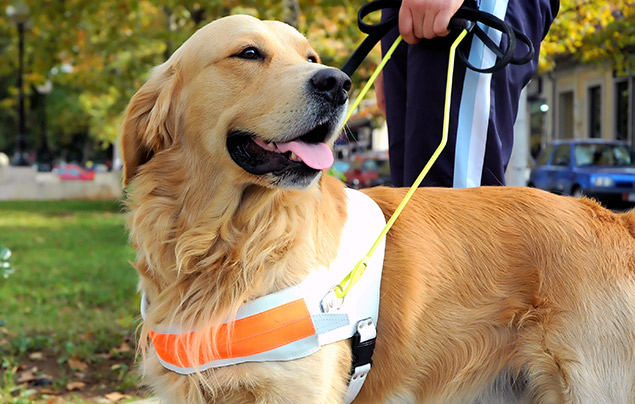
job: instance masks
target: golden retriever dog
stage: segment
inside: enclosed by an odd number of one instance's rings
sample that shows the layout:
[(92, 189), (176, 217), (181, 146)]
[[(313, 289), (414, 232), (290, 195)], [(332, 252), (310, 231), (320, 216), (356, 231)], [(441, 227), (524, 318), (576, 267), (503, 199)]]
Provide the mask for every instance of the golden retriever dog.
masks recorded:
[[(336, 138), (347, 107), (348, 77), (337, 69), (326, 67), (302, 35), (286, 24), (233, 15), (213, 22), (197, 31), (164, 63), (158, 66), (130, 102), (124, 118), (122, 140), (130, 238), (137, 252), (135, 267), (139, 274), (145, 317), (140, 337), (143, 380), (163, 403), (343, 404), (353, 360), (350, 339), (325, 345), (315, 353), (295, 360), (246, 362), (180, 374), (161, 365), (150, 337), (154, 331), (167, 326), (188, 333), (194, 356), (221, 349), (222, 334), (232, 334), (232, 319), (243, 304), (300, 283), (317, 267), (327, 267), (336, 257), (349, 202), (343, 184), (322, 171), (332, 163), (329, 148)], [(470, 189), (419, 188), (387, 236), (373, 366), (354, 403), (538, 403), (635, 404), (635, 213), (615, 214), (591, 200), (557, 196), (530, 188), (485, 187)], [(381, 187), (364, 191), (389, 218), (407, 190)]]

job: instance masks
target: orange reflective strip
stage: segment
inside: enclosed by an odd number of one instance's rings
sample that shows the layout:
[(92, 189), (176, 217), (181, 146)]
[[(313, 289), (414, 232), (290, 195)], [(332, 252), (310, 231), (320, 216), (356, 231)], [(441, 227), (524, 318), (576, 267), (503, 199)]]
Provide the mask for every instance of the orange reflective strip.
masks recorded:
[(222, 324), (216, 332), (215, 352), (205, 349), (206, 343), (202, 343), (198, 355), (192, 355), (192, 350), (197, 348), (191, 346), (197, 331), (183, 334), (168, 334), (158, 333), (151, 330), (149, 334), (155, 349), (160, 358), (164, 361), (182, 368), (190, 368), (200, 366), (215, 360), (229, 359), (248, 356), (272, 350), (315, 334), (313, 323), (309, 312), (303, 299), (299, 299), (254, 315), (237, 320), (233, 324), (233, 329), (228, 340), (228, 323)]

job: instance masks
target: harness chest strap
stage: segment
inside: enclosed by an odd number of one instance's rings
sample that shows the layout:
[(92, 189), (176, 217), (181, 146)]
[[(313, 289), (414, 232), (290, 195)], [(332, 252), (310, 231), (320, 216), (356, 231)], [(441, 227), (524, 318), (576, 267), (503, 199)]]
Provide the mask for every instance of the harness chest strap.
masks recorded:
[[(334, 296), (332, 289), (350, 270), (374, 242), (374, 236), (380, 232), (385, 224), (383, 213), (371, 199), (358, 191), (347, 190), (348, 201), (347, 205), (348, 215), (342, 234), (337, 256), (329, 268), (318, 268), (299, 284), (246, 303), (240, 307), (234, 320), (223, 324), (214, 331), (214, 349), (191, 353), (190, 343), (198, 331), (184, 331), (172, 326), (150, 330), (150, 338), (160, 361), (165, 368), (180, 374), (190, 374), (213, 368), (248, 362), (283, 361), (301, 358), (317, 352), (321, 346), (353, 337), (353, 350), (354, 362), (345, 402), (350, 403), (357, 395), (371, 366), (371, 359), (378, 314), (379, 290), (383, 261), (384, 244), (372, 257), (364, 274), (343, 300), (327, 301)], [(143, 295), (141, 312), (145, 318), (146, 299)]]

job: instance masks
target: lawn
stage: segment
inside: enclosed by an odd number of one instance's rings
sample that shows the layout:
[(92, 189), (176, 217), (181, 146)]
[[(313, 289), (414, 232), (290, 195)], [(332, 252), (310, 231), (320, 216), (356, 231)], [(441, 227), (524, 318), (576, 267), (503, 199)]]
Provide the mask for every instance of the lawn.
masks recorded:
[(15, 271), (7, 278), (0, 277), (0, 356), (3, 376), (0, 380), (0, 404), (11, 403), (120, 402), (139, 394), (134, 368), (134, 336), (138, 323), (139, 297), (136, 290), (136, 274), (129, 262), (135, 257), (132, 248), (128, 245), (121, 205), (115, 202), (84, 201), (80, 202), (60, 201), (56, 202), (0, 202), (0, 244), (12, 250), (11, 264)]

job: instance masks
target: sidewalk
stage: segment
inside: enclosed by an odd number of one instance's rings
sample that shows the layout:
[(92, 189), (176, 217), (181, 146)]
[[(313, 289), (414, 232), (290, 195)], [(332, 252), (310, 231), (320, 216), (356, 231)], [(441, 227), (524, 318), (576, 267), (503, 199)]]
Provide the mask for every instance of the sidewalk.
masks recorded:
[(97, 173), (94, 180), (90, 181), (70, 180), (61, 180), (54, 174), (50, 172), (38, 172), (30, 167), (20, 167), (9, 166), (0, 168), (0, 200), (100, 200), (114, 200), (121, 197), (122, 193), (120, 172)]

